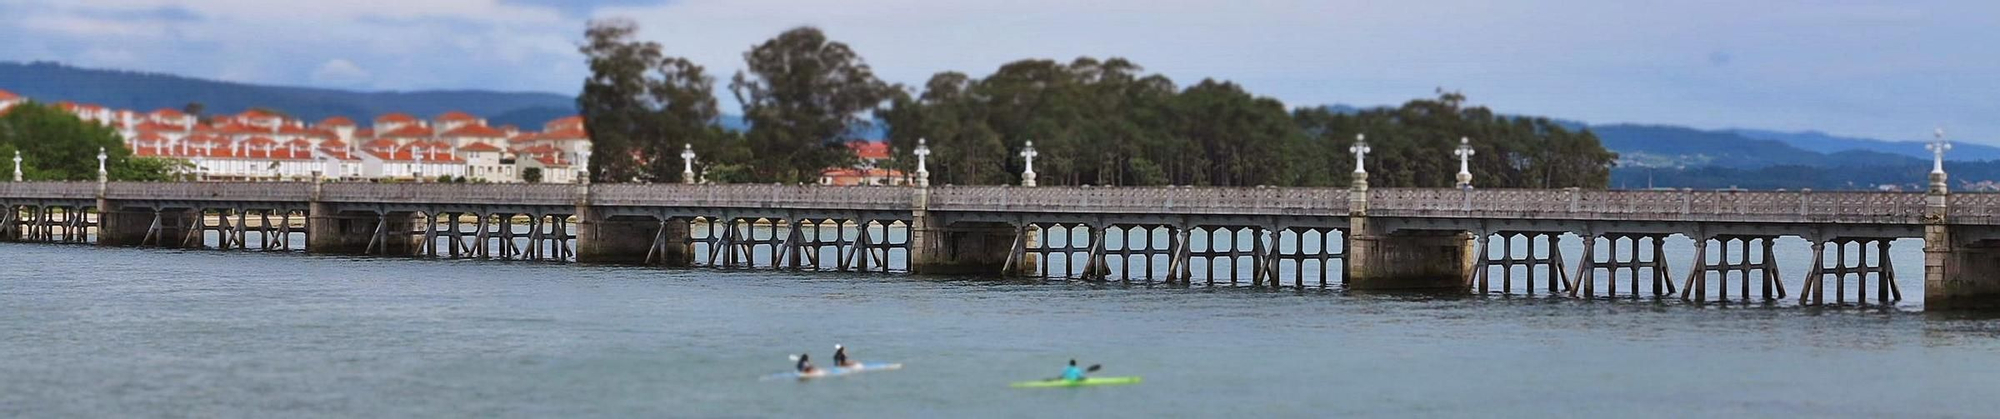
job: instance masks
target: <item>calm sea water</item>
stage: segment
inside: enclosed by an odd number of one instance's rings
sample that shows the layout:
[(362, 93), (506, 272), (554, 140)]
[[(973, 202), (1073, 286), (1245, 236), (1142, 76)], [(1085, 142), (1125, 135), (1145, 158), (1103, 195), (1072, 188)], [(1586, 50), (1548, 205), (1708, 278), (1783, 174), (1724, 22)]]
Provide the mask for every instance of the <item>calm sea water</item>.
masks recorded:
[[(2000, 319), (1876, 308), (1819, 309), (1782, 305), (1693, 306), (1673, 302), (1439, 296), (1133, 286), (934, 278), (900, 275), (619, 267), (0, 244), (0, 375), (0, 417), (1604, 417), (1994, 417), (2000, 406)], [(835, 343), (848, 345), (858, 360), (906, 363), (906, 368), (801, 382), (759, 378), (792, 367), (785, 355), (807, 351), (825, 363)], [(1106, 365), (1102, 375), (1141, 375), (1140, 385), (1071, 389), (1011, 389), (1008, 382), (1053, 376), (1068, 358)], [(1921, 294), (1921, 281), (1904, 279), (1905, 295)]]

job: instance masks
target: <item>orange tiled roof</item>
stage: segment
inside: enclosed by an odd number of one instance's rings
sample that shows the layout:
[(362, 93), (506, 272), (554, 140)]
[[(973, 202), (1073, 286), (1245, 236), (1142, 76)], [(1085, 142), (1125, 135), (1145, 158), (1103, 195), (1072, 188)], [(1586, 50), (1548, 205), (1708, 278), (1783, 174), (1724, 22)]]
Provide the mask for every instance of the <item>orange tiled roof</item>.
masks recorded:
[(482, 142), (475, 142), (465, 146), (459, 147), (459, 151), (476, 152), (494, 152), (501, 151), (501, 148)]
[(352, 127), (356, 125), (351, 119), (340, 116), (334, 116), (322, 120), (315, 126), (324, 127), (343, 126)]

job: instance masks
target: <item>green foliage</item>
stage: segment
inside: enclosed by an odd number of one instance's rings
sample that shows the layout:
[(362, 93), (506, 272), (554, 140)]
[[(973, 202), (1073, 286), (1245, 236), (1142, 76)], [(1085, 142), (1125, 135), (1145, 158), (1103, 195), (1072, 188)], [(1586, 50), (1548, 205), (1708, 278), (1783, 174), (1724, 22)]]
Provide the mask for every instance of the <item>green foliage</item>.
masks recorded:
[[(440, 175), (433, 180), (437, 183), (455, 183), (454, 179), (456, 178), (451, 175)], [(461, 183), (463, 182), (455, 182), (457, 183)]]
[(592, 21), (586, 32), (587, 43), (579, 49), (587, 56), (593, 75), (586, 81), (578, 101), (588, 131), (593, 140), (591, 159), (594, 181), (605, 182), (643, 181), (662, 182), (678, 180), (683, 170), (680, 155), (686, 145), (694, 145), (700, 151), (727, 155), (731, 152), (724, 141), (732, 137), (714, 124), (719, 116), (713, 88), (714, 80), (704, 73), (704, 69), (683, 58), (665, 56), (659, 44), (632, 39), (638, 27), (629, 20)]
[(0, 119), (0, 159), (7, 160), (7, 179), (11, 179), (11, 160), (16, 150), (21, 152), (24, 180), (96, 180), (98, 164), (97, 155), (101, 149), (107, 154), (107, 170), (112, 180), (145, 180), (162, 179), (170, 176), (171, 165), (148, 161), (135, 164), (119, 135), (109, 127), (81, 120), (74, 115), (56, 108), (31, 102), (12, 107)]
[(543, 172), (542, 168), (535, 167), (523, 168), (520, 174), (523, 181), (527, 183), (541, 183), (543, 180)]
[(1031, 139), (1041, 155), (1035, 160), (1039, 183), (1053, 185), (1345, 186), (1351, 179), (1353, 135), (1366, 132), (1376, 153), (1369, 155), (1371, 184), (1388, 187), (1447, 187), (1453, 185), (1458, 163), (1451, 155), (1461, 137), (1472, 137), (1475, 184), (1485, 187), (1605, 187), (1615, 158), (1589, 130), (1574, 131), (1546, 118), (1502, 117), (1483, 107), (1463, 107), (1463, 95), (1441, 92), (1438, 98), (1413, 100), (1400, 107), (1350, 111), (1321, 108), (1290, 110), (1273, 98), (1255, 96), (1232, 82), (1205, 79), (1185, 89), (1124, 59), (1024, 60), (1008, 63), (981, 80), (956, 72), (937, 73), (918, 92), (880, 82), (856, 52), (811, 27), (791, 29), (745, 53), (747, 70), (734, 75), (730, 88), (743, 105), (748, 132), (740, 134), (718, 128), (712, 100), (702, 101), (712, 81), (684, 59), (663, 56), (657, 44), (631, 40), (636, 27), (627, 22), (593, 22), (584, 51), (594, 71), (579, 101), (598, 147), (592, 162), (600, 181), (679, 181), (678, 141), (696, 145), (699, 172), (712, 182), (811, 182), (824, 168), (851, 165), (855, 157), (843, 146), (869, 111), (886, 123), (893, 156), (880, 166), (914, 172), (911, 150), (927, 139), (933, 184), (1016, 184), (1025, 164), (1019, 154)]
[(1591, 131), (1571, 131), (1546, 118), (1502, 117), (1483, 107), (1462, 107), (1463, 95), (1442, 92), (1437, 100), (1413, 100), (1400, 107), (1371, 109), (1348, 114), (1335, 113), (1325, 109), (1305, 109), (1294, 112), (1294, 118), (1311, 137), (1307, 146), (1294, 155), (1300, 157), (1302, 180), (1330, 179), (1332, 184), (1344, 184), (1353, 170), (1353, 156), (1348, 152), (1356, 133), (1366, 133), (1372, 152), (1369, 156), (1369, 180), (1371, 185), (1395, 187), (1449, 187), (1455, 184), (1458, 162), (1451, 152), (1459, 146), (1460, 137), (1469, 137), (1475, 153), (1469, 164), (1476, 186), (1514, 188), (1606, 187), (1611, 164), (1618, 156), (1604, 149)]
[(844, 147), (849, 129), (864, 124), (859, 115), (878, 108), (896, 89), (876, 78), (867, 64), (844, 43), (831, 41), (817, 28), (799, 27), (785, 32), (744, 54), (748, 71), (736, 73), (730, 87), (744, 109), (744, 116), (751, 126), (746, 136), (750, 152), (758, 158), (747, 163), (756, 180), (789, 183), (814, 181), (823, 168), (848, 165), (852, 162), (852, 153)]
[(120, 164), (108, 168), (109, 176), (113, 179), (124, 181), (191, 181), (195, 180), (196, 165), (187, 160), (163, 157), (133, 157)]

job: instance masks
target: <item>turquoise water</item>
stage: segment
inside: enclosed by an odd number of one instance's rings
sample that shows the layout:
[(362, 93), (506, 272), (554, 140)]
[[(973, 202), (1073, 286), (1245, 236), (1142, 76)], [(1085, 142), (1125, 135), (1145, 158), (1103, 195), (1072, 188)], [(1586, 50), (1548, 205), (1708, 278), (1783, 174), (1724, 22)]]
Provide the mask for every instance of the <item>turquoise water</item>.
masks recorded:
[[(1823, 309), (1781, 305), (1693, 306), (1672, 302), (1442, 296), (1216, 288), (932, 278), (893, 274), (792, 273), (762, 270), (660, 269), (507, 262), (353, 258), (236, 252), (116, 249), (0, 243), (0, 257), (13, 262), (0, 277), (0, 417), (1219, 417), (1705, 417), (1981, 417), (2000, 412), (2000, 320), (1884, 309)], [(905, 363), (904, 369), (804, 381), (761, 379), (792, 367), (786, 355), (810, 351), (824, 366), (837, 342), (862, 361)], [(1143, 375), (1143, 385), (1013, 390), (1007, 383), (1055, 376), (1068, 359), (1106, 365), (1101, 375)], [(1904, 294), (1921, 294), (1919, 281), (1905, 280)]]

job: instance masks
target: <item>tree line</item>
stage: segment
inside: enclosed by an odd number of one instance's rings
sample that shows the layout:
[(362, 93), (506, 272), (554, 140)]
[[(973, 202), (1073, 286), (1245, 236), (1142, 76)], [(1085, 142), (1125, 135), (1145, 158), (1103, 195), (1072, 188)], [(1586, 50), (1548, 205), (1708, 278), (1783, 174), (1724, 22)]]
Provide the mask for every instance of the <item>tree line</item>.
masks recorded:
[(1458, 163), (1451, 153), (1463, 136), (1472, 138), (1471, 170), (1479, 187), (1606, 187), (1614, 157), (1589, 130), (1573, 131), (1545, 118), (1503, 116), (1483, 107), (1467, 107), (1464, 96), (1452, 91), (1390, 107), (1345, 112), (1321, 107), (1290, 109), (1276, 99), (1254, 95), (1233, 82), (1206, 79), (1185, 88), (1126, 59), (1022, 60), (1009, 63), (982, 79), (951, 70), (934, 75), (919, 89), (880, 81), (857, 52), (810, 26), (788, 30), (744, 53), (745, 69), (732, 76), (728, 88), (741, 105), (748, 129), (739, 133), (720, 128), (714, 80), (700, 65), (666, 53), (658, 43), (636, 40), (637, 25), (627, 20), (592, 21), (580, 48), (592, 71), (577, 100), (594, 143), (590, 164), (597, 182), (677, 182), (682, 175), (680, 151), (688, 143), (700, 154), (697, 175), (716, 182), (814, 182), (823, 168), (850, 165), (855, 158), (843, 143), (860, 139), (856, 129), (880, 122), (895, 154), (885, 165), (910, 172), (916, 167), (911, 152), (923, 138), (934, 154), (927, 160), (934, 184), (1017, 184), (1025, 164), (1019, 154), (1031, 140), (1040, 153), (1034, 165), (1044, 185), (1130, 185), (1301, 186), (1346, 185), (1354, 168), (1349, 148), (1363, 132), (1374, 152), (1368, 160), (1371, 185), (1438, 188), (1453, 185)]

